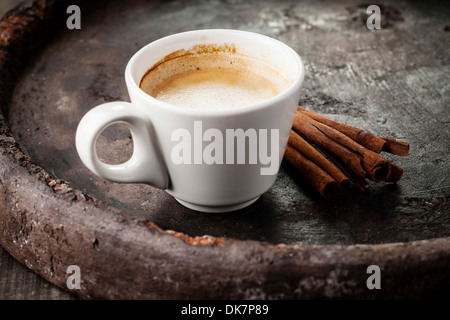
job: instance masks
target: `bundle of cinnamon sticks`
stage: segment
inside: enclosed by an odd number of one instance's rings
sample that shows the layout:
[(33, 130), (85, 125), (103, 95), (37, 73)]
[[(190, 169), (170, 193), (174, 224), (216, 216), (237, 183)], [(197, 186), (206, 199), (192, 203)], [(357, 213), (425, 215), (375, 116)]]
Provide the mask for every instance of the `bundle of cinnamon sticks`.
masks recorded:
[(382, 151), (401, 156), (407, 156), (409, 152), (409, 144), (395, 139), (377, 136), (366, 131), (328, 118), (298, 106), (287, 147), (283, 158), (288, 162), (309, 181), (314, 188), (325, 198), (332, 198), (345, 192), (352, 183), (365, 192), (370, 186), (367, 179), (371, 180), (377, 183), (382, 181), (396, 183), (400, 180), (404, 172), (402, 168), (380, 156)]

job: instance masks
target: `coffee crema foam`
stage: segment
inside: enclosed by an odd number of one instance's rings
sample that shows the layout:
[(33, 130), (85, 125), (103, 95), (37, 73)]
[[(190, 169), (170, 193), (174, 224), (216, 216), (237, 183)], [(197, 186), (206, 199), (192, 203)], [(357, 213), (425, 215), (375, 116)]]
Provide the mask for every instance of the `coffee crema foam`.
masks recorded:
[(285, 90), (292, 83), (278, 72), (264, 63), (245, 58), (233, 53), (213, 52), (205, 52), (201, 53), (181, 55), (158, 63), (147, 72), (141, 80), (140, 87), (146, 93), (161, 101), (174, 105), (198, 109), (229, 109), (249, 106), (270, 99)]

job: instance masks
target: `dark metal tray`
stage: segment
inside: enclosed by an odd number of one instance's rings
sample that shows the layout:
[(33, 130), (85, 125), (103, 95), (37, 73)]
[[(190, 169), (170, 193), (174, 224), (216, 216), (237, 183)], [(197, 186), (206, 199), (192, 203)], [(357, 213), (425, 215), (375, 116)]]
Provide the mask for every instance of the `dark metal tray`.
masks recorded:
[[(0, 120), (0, 244), (26, 266), (62, 288), (66, 288), (67, 266), (78, 265), (82, 273), (82, 288), (71, 292), (82, 298), (276, 298), (412, 298), (449, 295), (450, 239), (450, 139), (449, 82), (448, 8), (438, 2), (431, 6), (393, 2), (382, 7), (382, 30), (370, 31), (365, 26), (366, 7), (346, 0), (334, 5), (288, 1), (179, 1), (135, 1), (81, 2), (82, 29), (68, 30), (66, 24), (68, 1), (29, 1), (4, 16), (0, 26), (1, 115)], [(398, 185), (373, 184), (367, 194), (353, 188), (339, 198), (324, 200), (284, 162), (274, 186), (253, 205), (243, 210), (225, 214), (204, 214), (185, 209), (163, 191), (144, 185), (115, 184), (96, 177), (81, 164), (74, 146), (74, 134), (80, 118), (91, 108), (106, 101), (129, 100), (123, 78), (126, 63), (133, 53), (149, 42), (173, 33), (201, 28), (229, 28), (255, 31), (277, 38), (293, 47), (305, 60), (306, 76), (300, 104), (312, 110), (378, 134), (411, 142), (410, 157), (385, 156), (405, 169), (405, 175)], [(100, 155), (113, 161), (125, 159), (133, 149), (128, 130), (117, 126), (105, 131), (98, 143)], [(381, 290), (369, 290), (366, 285), (369, 265), (379, 265), (384, 286)]]

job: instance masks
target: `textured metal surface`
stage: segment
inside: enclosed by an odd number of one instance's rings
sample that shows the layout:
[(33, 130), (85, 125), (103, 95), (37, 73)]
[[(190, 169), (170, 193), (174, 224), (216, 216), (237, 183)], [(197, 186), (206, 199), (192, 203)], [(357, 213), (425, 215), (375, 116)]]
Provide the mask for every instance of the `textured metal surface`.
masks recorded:
[[(158, 2), (144, 3), (136, 2), (121, 4), (112, 2), (89, 13), (83, 13), (83, 30), (62, 30), (55, 40), (30, 62), (26, 75), (18, 85), (8, 113), (9, 123), (20, 144), (34, 160), (56, 178), (70, 181), (71, 187), (86, 191), (89, 195), (148, 219), (164, 229), (171, 229), (192, 235), (208, 235), (269, 241), (274, 243), (341, 244), (402, 242), (450, 235), (450, 205), (446, 199), (450, 193), (450, 167), (443, 165), (449, 162), (448, 123), (442, 121), (450, 120), (445, 103), (448, 75), (442, 65), (449, 62), (448, 47), (438, 41), (449, 39), (442, 28), (433, 37), (422, 38), (421, 52), (406, 58), (406, 54), (417, 50), (414, 32), (408, 31), (413, 21), (402, 21), (378, 33), (368, 31), (360, 20), (352, 21), (362, 9), (345, 2), (336, 8), (315, 7), (313, 3), (298, 5), (288, 1), (217, 3), (190, 2), (189, 6), (182, 2)], [(383, 136), (390, 136), (410, 141), (412, 150), (409, 158), (392, 157), (394, 162), (404, 166), (406, 173), (399, 185), (373, 185), (370, 194), (361, 194), (356, 188), (337, 200), (324, 201), (300, 179), (295, 179), (285, 164), (276, 185), (251, 208), (227, 215), (199, 214), (182, 207), (163, 191), (147, 186), (110, 183), (94, 176), (80, 162), (73, 143), (76, 127), (83, 114), (96, 105), (108, 101), (128, 99), (123, 77), (126, 62), (134, 52), (147, 43), (174, 32), (196, 28), (214, 28), (218, 27), (244, 29), (263, 33), (277, 38), (291, 45), (305, 60), (307, 75), (301, 104), (318, 112), (330, 115)], [(131, 152), (132, 144), (128, 131), (113, 129), (104, 135), (100, 148), (105, 159), (123, 159)], [(416, 93), (420, 88), (426, 95)], [(403, 15), (411, 14), (406, 9)]]
[[(434, 286), (441, 290), (450, 279), (432, 273), (449, 266), (448, 237), (450, 233), (450, 160), (448, 95), (450, 49), (447, 28), (448, 8), (439, 2), (423, 6), (406, 2), (387, 3), (383, 9), (383, 30), (369, 32), (365, 26), (367, 5), (344, 1), (334, 5), (289, 1), (177, 2), (111, 1), (103, 5), (83, 4), (83, 30), (66, 30), (62, 20), (36, 15), (44, 21), (50, 21), (58, 32), (43, 49), (26, 55), (27, 63), (20, 79), (10, 78), (15, 89), (12, 95), (4, 91), (2, 109), (12, 136), (3, 124), (5, 155), (20, 151), (26, 153), (3, 171), (2, 183), (5, 196), (2, 204), (4, 218), (19, 213), (18, 230), (24, 230), (15, 241), (38, 241), (33, 250), (15, 252), (21, 260), (43, 252), (37, 249), (43, 240), (38, 230), (28, 230), (38, 215), (51, 226), (50, 238), (65, 247), (60, 253), (63, 258), (84, 248), (112, 250), (111, 239), (121, 244), (113, 258), (130, 258), (118, 229), (136, 225), (127, 231), (144, 242), (132, 250), (146, 249), (146, 242), (131, 230), (141, 230), (143, 222), (150, 221), (161, 229), (152, 229), (150, 239), (161, 237), (160, 246), (148, 247), (149, 253), (158, 254), (169, 246), (198, 254), (201, 259), (213, 259), (201, 266), (188, 259), (186, 270), (220, 270), (219, 265), (228, 265), (227, 275), (206, 278), (196, 286), (206, 297), (337, 297), (369, 294), (355, 284), (367, 275), (350, 276), (352, 272), (368, 263), (382, 263), (391, 276), (401, 275), (400, 267), (406, 262), (409, 276), (419, 279), (417, 272), (431, 272), (429, 284), (419, 281), (412, 286), (424, 294)], [(106, 101), (128, 100), (123, 75), (126, 62), (136, 50), (151, 41), (172, 33), (193, 29), (221, 27), (256, 31), (284, 41), (298, 51), (304, 60), (307, 74), (300, 104), (313, 110), (380, 135), (403, 139), (412, 144), (409, 158), (388, 157), (406, 169), (405, 175), (398, 185), (373, 185), (369, 194), (362, 194), (355, 188), (340, 198), (324, 201), (284, 163), (275, 186), (250, 208), (229, 214), (200, 214), (184, 208), (164, 192), (148, 186), (115, 184), (97, 178), (84, 168), (77, 156), (73, 142), (75, 129), (83, 114), (96, 105)], [(119, 161), (130, 154), (133, 145), (128, 132), (121, 127), (106, 131), (100, 140), (99, 151), (104, 158)], [(30, 261), (24, 263), (56, 283), (63, 285), (62, 263), (53, 262), (57, 254), (49, 253), (39, 268)], [(33, 188), (45, 188), (34, 182), (14, 186), (15, 164), (24, 167), (50, 190), (35, 193), (40, 199), (22, 199), (18, 193), (33, 193)], [(108, 272), (92, 272), (81, 297), (118, 297), (132, 293), (96, 288), (94, 283)], [(106, 220), (101, 231), (89, 223), (82, 228), (77, 223), (82, 221), (77, 210), (97, 212)], [(6, 242), (11, 236), (11, 224), (3, 223), (3, 245), (13, 251), (15, 246)], [(179, 272), (171, 255), (167, 263), (166, 276)], [(179, 296), (168, 288), (158, 287), (160, 297)], [(405, 280), (393, 280), (386, 296), (394, 296), (394, 285), (405, 285)], [(248, 286), (229, 282), (228, 277), (249, 281)], [(134, 296), (155, 297), (158, 293), (137, 291)], [(216, 281), (210, 289), (201, 288), (207, 279)], [(82, 235), (80, 248), (74, 248), (77, 232)], [(408, 295), (412, 287), (404, 286), (397, 294)], [(58, 211), (53, 221), (43, 210)], [(186, 274), (177, 280), (180, 286), (187, 285)], [(204, 248), (191, 245), (201, 240), (207, 243)], [(117, 269), (110, 274), (123, 275), (124, 270)], [(66, 13), (53, 9), (59, 19)], [(52, 2), (44, 2), (51, 8), (59, 8)], [(45, 197), (52, 197), (55, 208), (45, 206), (53, 203)], [(245, 254), (250, 262), (241, 264)], [(182, 238), (187, 248), (175, 240)], [(19, 205), (14, 214), (14, 199)], [(419, 268), (421, 259), (429, 260)], [(65, 214), (74, 214), (73, 222)], [(422, 243), (417, 240), (438, 239)], [(246, 272), (257, 272), (247, 278)], [(252, 296), (248, 288), (258, 292)], [(326, 291), (328, 279), (331, 291)], [(337, 289), (340, 280), (344, 288)], [(408, 256), (397, 256), (404, 251)], [(13, 188), (21, 191), (11, 194)], [(266, 242), (283, 246), (274, 247)], [(228, 261), (221, 255), (229, 255)]]

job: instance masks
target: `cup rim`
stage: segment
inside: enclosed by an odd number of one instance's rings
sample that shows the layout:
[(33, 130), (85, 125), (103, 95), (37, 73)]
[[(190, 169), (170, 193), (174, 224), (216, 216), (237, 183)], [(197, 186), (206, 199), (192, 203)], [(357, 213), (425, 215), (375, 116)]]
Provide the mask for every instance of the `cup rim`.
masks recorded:
[[(298, 53), (286, 44), (274, 38), (261, 34), (249, 31), (229, 29), (199, 29), (197, 30), (187, 31), (166, 36), (150, 43), (138, 50), (131, 58), (127, 64), (125, 71), (125, 79), (129, 90), (134, 90), (139, 96), (153, 105), (180, 113), (196, 116), (205, 116), (230, 115), (243, 114), (268, 107), (298, 91), (302, 84), (304, 79), (304, 65), (302, 60)], [(261, 102), (241, 107), (234, 108), (214, 109), (192, 108), (171, 104), (157, 99), (143, 91), (136, 82), (132, 75), (132, 71), (135, 63), (139, 56), (151, 46), (157, 46), (161, 43), (171, 39), (194, 34), (199, 34), (206, 35), (217, 32), (232, 33), (239, 33), (254, 37), (258, 37), (274, 43), (282, 47), (289, 52), (296, 61), (298, 70), (298, 74), (291, 84), (287, 88), (277, 95)]]

